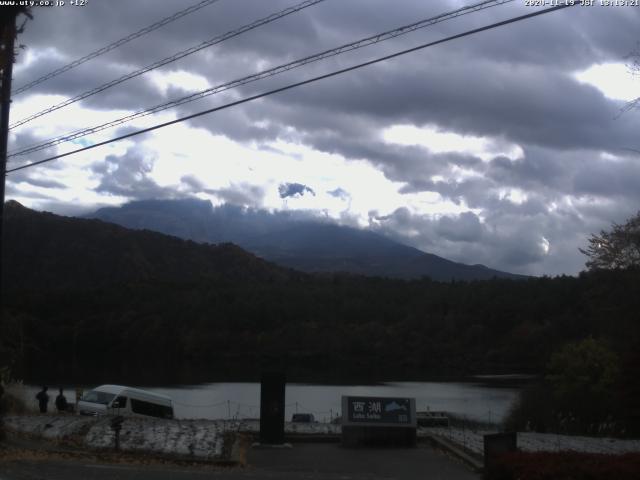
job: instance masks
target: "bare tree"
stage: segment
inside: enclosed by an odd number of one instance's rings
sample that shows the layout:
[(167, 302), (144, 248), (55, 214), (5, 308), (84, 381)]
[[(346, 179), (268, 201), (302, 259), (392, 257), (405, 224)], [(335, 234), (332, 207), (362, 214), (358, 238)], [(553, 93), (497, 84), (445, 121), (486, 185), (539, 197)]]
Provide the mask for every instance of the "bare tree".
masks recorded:
[[(628, 61), (627, 66), (629, 72), (633, 77), (640, 78), (640, 42), (638, 42), (634, 51), (633, 51), (626, 57)], [(640, 107), (640, 96), (630, 101), (622, 108), (622, 113), (626, 112), (633, 109)]]
[(636, 215), (628, 220), (625, 224), (621, 225), (613, 223), (611, 231), (601, 231), (598, 235), (592, 234), (588, 241), (590, 245), (585, 249), (578, 249), (590, 258), (586, 263), (587, 268), (591, 270), (606, 269), (620, 269), (636, 267), (640, 267), (640, 210)]

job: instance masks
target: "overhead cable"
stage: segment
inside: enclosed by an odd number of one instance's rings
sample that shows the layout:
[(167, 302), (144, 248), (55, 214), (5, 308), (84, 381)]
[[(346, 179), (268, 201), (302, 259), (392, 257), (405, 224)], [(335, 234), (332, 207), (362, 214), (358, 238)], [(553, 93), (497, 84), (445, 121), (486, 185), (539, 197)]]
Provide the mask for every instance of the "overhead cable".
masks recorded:
[(172, 108), (234, 88), (263, 79), (331, 57), (378, 43), (448, 20), (478, 11), (512, 2), (515, 0), (488, 0), (445, 13), (353, 42), (281, 65), (241, 78), (212, 87), (150, 108), (133, 113), (97, 126), (79, 130), (68, 134), (50, 139), (42, 143), (30, 146), (19, 151), (10, 153), (9, 157), (27, 154), (80, 138), (124, 123)]
[(33, 114), (10, 125), (10, 129), (18, 127), (39, 117), (55, 111), (89, 97), (122, 83), (126, 81), (163, 66), (176, 61), (201, 50), (220, 43), (266, 24), (270, 23), (281, 18), (322, 2), (326, 0), (308, 0), (243, 26), (235, 30), (230, 31), (158, 61), (137, 70), (124, 75), (92, 89), (75, 96), (60, 103)]
[(155, 30), (184, 16), (199, 10), (221, 0), (204, 0), (196, 4), (177, 12), (172, 15), (150, 25), (127, 36), (78, 59), (12, 91), (12, 95), (14, 96), (32, 88), (37, 85), (57, 76), (82, 64), (90, 60), (117, 48), (131, 41)]
[(524, 20), (580, 4), (575, 2), (560, 5), (540, 10), (527, 14), (515, 17), (478, 28), (470, 30), (435, 41), (424, 44), (352, 66), (278, 88), (196, 113), (123, 135), (88, 146), (17, 167), (5, 171), (5, 175), (9, 173), (33, 167), (68, 156), (139, 135), (182, 122), (239, 105), (315, 82), (336, 76), (371, 65), (450, 41)]

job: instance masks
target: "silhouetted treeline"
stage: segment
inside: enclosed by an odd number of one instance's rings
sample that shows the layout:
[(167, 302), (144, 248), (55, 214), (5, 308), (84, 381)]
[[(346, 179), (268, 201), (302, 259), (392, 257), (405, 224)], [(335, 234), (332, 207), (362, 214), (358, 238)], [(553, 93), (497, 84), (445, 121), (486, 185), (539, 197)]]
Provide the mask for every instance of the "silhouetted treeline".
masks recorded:
[(32, 375), (41, 366), (59, 366), (64, 372), (76, 367), (116, 368), (137, 366), (151, 370), (209, 369), (259, 366), (262, 357), (287, 355), (292, 367), (327, 372), (376, 372), (388, 378), (404, 378), (434, 375), (498, 372), (542, 372), (551, 353), (564, 343), (588, 336), (607, 339), (622, 357), (635, 351), (640, 333), (638, 283), (638, 271), (593, 273), (576, 278), (547, 278), (518, 281), (499, 280), (467, 283), (438, 283), (427, 280), (410, 282), (339, 276), (328, 278), (301, 277), (286, 281), (204, 281), (185, 283), (147, 282), (91, 290), (25, 291), (9, 295), (3, 336), (18, 353), (26, 375)]
[(211, 379), (215, 373), (231, 378), (257, 377), (265, 358), (284, 358), (298, 378), (335, 380), (348, 375), (373, 379), (404, 379), (479, 373), (543, 372), (552, 352), (568, 342), (591, 336), (608, 341), (620, 357), (626, 375), (639, 377), (633, 353), (640, 350), (640, 275), (638, 271), (596, 272), (574, 277), (439, 283), (428, 279), (409, 281), (342, 275), (313, 276), (274, 266), (232, 245), (202, 245), (146, 231), (132, 231), (99, 221), (74, 219), (39, 213), (8, 203), (4, 258), (6, 305), (1, 339), (5, 363), (11, 361), (15, 373), (33, 382), (54, 371), (58, 380), (84, 374), (92, 381), (106, 377), (117, 379), (129, 371), (143, 374), (137, 383), (158, 378), (163, 382)]

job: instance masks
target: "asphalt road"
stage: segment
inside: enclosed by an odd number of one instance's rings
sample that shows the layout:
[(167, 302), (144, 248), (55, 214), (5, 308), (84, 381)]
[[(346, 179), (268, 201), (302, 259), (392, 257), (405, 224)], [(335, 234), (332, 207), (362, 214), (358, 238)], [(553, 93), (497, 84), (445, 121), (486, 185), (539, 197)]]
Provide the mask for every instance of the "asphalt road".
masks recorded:
[(479, 476), (469, 471), (465, 466), (442, 453), (421, 445), (413, 449), (344, 449), (336, 444), (297, 444), (289, 449), (251, 449), (247, 457), (249, 465), (245, 467), (185, 467), (174, 465), (150, 465), (99, 463), (89, 458), (69, 460), (60, 459), (14, 460), (0, 462), (0, 480), (128, 480), (132, 479), (151, 480), (193, 480), (207, 478), (222, 480), (245, 479), (316, 479), (321, 480), (406, 479), (479, 480)]

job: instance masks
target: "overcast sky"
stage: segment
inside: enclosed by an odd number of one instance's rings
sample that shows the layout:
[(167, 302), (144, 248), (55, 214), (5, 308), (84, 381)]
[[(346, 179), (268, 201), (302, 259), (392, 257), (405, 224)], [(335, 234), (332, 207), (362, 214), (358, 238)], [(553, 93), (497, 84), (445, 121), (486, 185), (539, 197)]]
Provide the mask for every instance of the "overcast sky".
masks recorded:
[[(640, 207), (640, 110), (619, 114), (626, 103), (640, 95), (640, 81), (625, 66), (640, 40), (640, 7), (598, 6), (570, 8), (442, 44), (336, 77), (8, 175), (6, 196), (36, 209), (73, 214), (137, 199), (200, 197), (216, 205), (228, 203), (272, 210), (309, 210), (344, 224), (373, 229), (423, 250), (452, 260), (519, 273), (539, 275), (575, 274), (584, 268), (585, 258), (577, 249), (586, 245), (589, 234), (631, 217)], [(32, 121), (11, 131), (9, 151), (89, 127), (290, 61), (473, 3), (449, 0), (327, 0)], [(297, 0), (221, 0), (14, 97), (11, 114), (12, 123), (148, 64), (293, 5)], [(19, 41), (23, 46), (14, 69), (14, 90), (46, 73), (197, 2), (192, 0), (88, 0), (87, 5), (36, 8)], [(517, 0), (260, 81), (24, 157), (10, 158), (9, 168), (344, 67), (532, 11), (523, 0)]]

